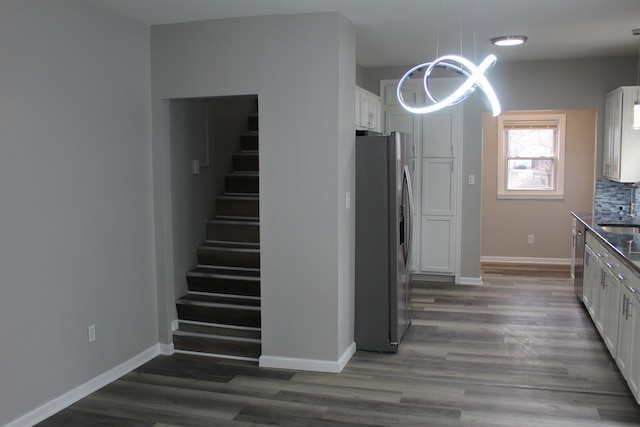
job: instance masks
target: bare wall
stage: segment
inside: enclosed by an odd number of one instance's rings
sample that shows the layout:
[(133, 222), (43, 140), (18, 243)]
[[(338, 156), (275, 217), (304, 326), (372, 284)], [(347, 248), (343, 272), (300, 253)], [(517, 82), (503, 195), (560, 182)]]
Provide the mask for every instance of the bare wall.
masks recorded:
[[(5, 425), (157, 345), (154, 275), (150, 124), (149, 28), (107, 13), (80, 0), (4, 0), (0, 7), (0, 272), (0, 425)], [(87, 325), (96, 324), (96, 341), (88, 343)]]
[[(565, 181), (564, 198), (560, 200), (545, 200), (539, 199), (527, 200), (497, 199), (498, 129), (498, 119), (485, 112), (483, 116), (483, 133), (482, 246), (482, 257), (519, 258), (539, 258), (560, 262), (570, 259), (571, 231), (571, 222), (570, 211), (589, 211), (593, 205), (593, 198), (595, 182), (594, 171), (596, 127), (596, 110), (552, 110), (547, 112), (566, 115), (565, 163)], [(535, 235), (535, 244), (528, 244), (528, 235)]]

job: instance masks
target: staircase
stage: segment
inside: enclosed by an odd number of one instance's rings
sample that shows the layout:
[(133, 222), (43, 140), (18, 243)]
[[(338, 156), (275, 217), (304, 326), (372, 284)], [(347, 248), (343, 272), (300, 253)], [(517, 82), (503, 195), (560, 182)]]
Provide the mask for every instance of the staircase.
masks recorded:
[(174, 349), (178, 352), (194, 353), (212, 356), (257, 361), (261, 353), (259, 206), (258, 115), (248, 116), (248, 132), (240, 137), (240, 151), (233, 155), (232, 171), (225, 176), (225, 193), (216, 198), (216, 216), (206, 223), (206, 241), (197, 248), (198, 266), (187, 273), (188, 293), (176, 301), (179, 328), (173, 332)]

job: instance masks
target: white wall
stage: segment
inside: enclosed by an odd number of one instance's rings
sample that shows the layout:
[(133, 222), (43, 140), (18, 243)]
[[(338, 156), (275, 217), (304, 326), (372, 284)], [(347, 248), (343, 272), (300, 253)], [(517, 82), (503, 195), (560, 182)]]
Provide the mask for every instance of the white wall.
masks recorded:
[[(78, 0), (3, 0), (0, 11), (0, 425), (4, 425), (157, 344), (152, 235), (149, 46), (149, 28), (103, 12)], [(96, 324), (97, 341), (88, 343), (86, 326)]]
[(161, 340), (169, 340), (173, 268), (170, 254), (161, 251), (171, 246), (170, 166), (166, 155), (170, 150), (163, 126), (163, 99), (202, 96), (258, 94), (260, 117), (261, 279), (262, 303), (262, 366), (284, 364), (294, 368), (297, 362), (311, 368), (332, 369), (353, 345), (353, 300), (344, 305), (342, 300), (353, 294), (353, 210), (346, 211), (344, 200), (346, 190), (353, 192), (353, 175), (355, 56), (355, 39), (353, 25), (337, 13), (231, 19), (152, 27), (153, 136), (159, 282), (160, 286)]

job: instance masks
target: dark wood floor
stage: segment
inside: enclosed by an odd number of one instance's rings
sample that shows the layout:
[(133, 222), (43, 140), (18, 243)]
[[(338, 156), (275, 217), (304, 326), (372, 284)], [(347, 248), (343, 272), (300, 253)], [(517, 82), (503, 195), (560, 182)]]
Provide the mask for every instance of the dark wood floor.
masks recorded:
[(352, 425), (427, 426), (640, 426), (640, 407), (636, 404), (586, 313), (577, 302), (566, 270), (528, 269), (528, 273), (498, 266), (485, 266), (483, 272), (484, 286), (469, 286), (416, 282), (413, 292), (413, 322), (397, 355), (357, 352), (341, 374), (331, 374), (265, 369), (248, 362), (226, 361), (183, 355), (157, 358), (42, 423), (41, 426), (239, 426), (262, 425), (307, 426)]

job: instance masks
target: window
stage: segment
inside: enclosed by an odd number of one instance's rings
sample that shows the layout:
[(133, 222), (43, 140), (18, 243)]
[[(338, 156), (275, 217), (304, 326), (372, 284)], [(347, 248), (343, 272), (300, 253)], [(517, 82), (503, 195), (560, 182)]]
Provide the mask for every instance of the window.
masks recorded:
[(562, 199), (564, 192), (564, 150), (566, 119), (564, 114), (545, 114), (530, 113), (528, 114), (503, 114), (498, 119), (498, 198), (543, 199)]

